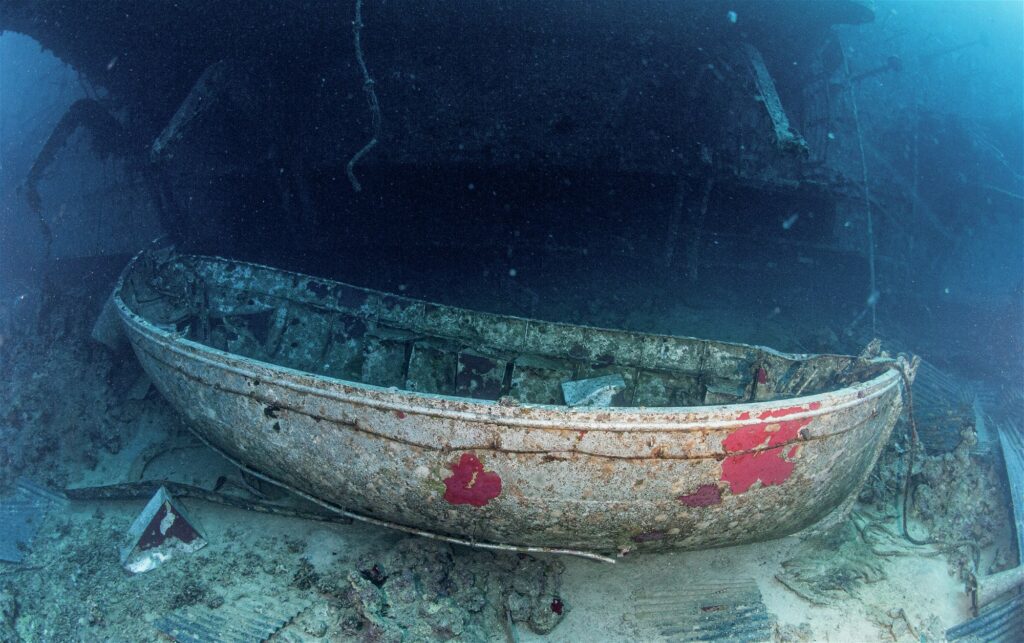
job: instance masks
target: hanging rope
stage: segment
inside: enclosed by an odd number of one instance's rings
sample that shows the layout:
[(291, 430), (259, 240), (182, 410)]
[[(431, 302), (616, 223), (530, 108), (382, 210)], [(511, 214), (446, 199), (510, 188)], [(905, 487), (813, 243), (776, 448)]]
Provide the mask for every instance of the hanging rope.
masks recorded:
[(867, 301), (867, 307), (871, 310), (872, 334), (876, 333), (877, 318), (876, 309), (880, 294), (877, 289), (876, 281), (875, 248), (873, 217), (865, 151), (857, 104), (855, 87), (852, 81), (847, 57), (844, 48), (840, 47), (843, 54), (843, 60), (847, 89), (849, 93), (859, 148), (862, 176), (863, 191), (866, 211), (869, 273), (869, 295)]
[(362, 0), (356, 0), (355, 7), (355, 19), (353, 23), (354, 44), (356, 59), (363, 78), (363, 87), (371, 113), (372, 131), (372, 137), (350, 160), (346, 167), (346, 173), (355, 192), (360, 192), (362, 188), (354, 173), (355, 164), (376, 145), (381, 135), (382, 123), (381, 112), (377, 95), (374, 88), (375, 82), (370, 75), (365, 60), (361, 43), (361, 31), (364, 25), (362, 18)]
[[(976, 542), (966, 539), (950, 541), (929, 537), (923, 539), (917, 538), (910, 534), (908, 523), (908, 516), (913, 495), (914, 485), (912, 481), (916, 452), (921, 446), (915, 418), (912, 385), (914, 377), (905, 365), (900, 365), (899, 369), (901, 374), (907, 399), (907, 408), (910, 431), (910, 443), (907, 455), (907, 466), (903, 482), (901, 510), (901, 527), (904, 538), (909, 542), (918, 546), (938, 545), (945, 550), (963, 547), (969, 549), (971, 553), (970, 562), (972, 566), (970, 572), (972, 579), (979, 568), (981, 552), (979, 546)], [(910, 367), (915, 372), (917, 367)]]

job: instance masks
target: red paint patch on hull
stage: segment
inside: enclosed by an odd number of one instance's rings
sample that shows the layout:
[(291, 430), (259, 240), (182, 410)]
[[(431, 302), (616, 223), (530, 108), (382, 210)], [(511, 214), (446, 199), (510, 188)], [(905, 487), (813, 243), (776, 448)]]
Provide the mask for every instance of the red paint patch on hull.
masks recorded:
[(458, 463), (448, 465), (454, 473), (443, 481), (446, 487), (444, 499), (451, 504), (467, 504), (478, 507), (484, 506), (491, 500), (500, 495), (502, 488), (502, 483), (498, 474), (484, 470), (484, 466), (473, 453), (463, 453)]
[(795, 462), (788, 462), (782, 458), (782, 447), (758, 452), (727, 457), (722, 464), (722, 479), (729, 483), (733, 494), (740, 494), (749, 490), (759, 480), (763, 486), (771, 486), (780, 484), (789, 478), (795, 466)]
[(721, 491), (717, 485), (709, 484), (705, 484), (692, 493), (679, 496), (678, 500), (684, 504), (691, 507), (703, 507), (716, 505), (721, 503)]
[[(799, 453), (796, 447), (791, 448), (787, 458), (783, 445), (798, 438), (800, 430), (810, 424), (812, 418), (789, 420), (779, 420), (787, 416), (806, 411), (803, 407), (796, 406), (764, 411), (757, 417), (764, 422), (742, 427), (731, 434), (722, 442), (726, 453), (731, 454), (722, 461), (722, 480), (728, 483), (733, 494), (745, 493), (759, 480), (763, 486), (771, 486), (780, 484), (789, 478), (796, 464), (791, 460)], [(822, 405), (816, 402), (809, 405), (810, 410), (817, 410)], [(751, 418), (746, 411), (738, 418), (742, 420)]]

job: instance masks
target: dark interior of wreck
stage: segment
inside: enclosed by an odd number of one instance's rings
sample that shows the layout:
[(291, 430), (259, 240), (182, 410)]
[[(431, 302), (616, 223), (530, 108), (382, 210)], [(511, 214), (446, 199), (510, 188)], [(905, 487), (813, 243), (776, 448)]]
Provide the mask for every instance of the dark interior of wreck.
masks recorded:
[[(123, 160), (108, 180), (121, 192), (131, 191), (180, 250), (246, 260), (465, 307), (603, 326), (644, 326), (627, 318), (589, 316), (596, 301), (606, 308), (643, 308), (651, 320), (670, 315), (674, 306), (720, 305), (749, 329), (738, 333), (720, 323), (721, 339), (765, 343), (782, 350), (857, 353), (874, 336), (981, 379), (1012, 380), (1020, 375), (1021, 283), (992, 295), (934, 298), (943, 288), (941, 264), (963, 249), (972, 228), (1016, 210), (1013, 193), (984, 187), (1000, 184), (1001, 163), (971, 141), (976, 127), (908, 106), (889, 114), (857, 102), (857, 92), (876, 79), (907, 72), (894, 57), (853, 68), (842, 35), (877, 18), (865, 3), (843, 0), (818, 3), (811, 13), (803, 2), (635, 2), (563, 3), (338, 2), (100, 3), (83, 16), (61, 1), (1, 2), (0, 28), (29, 35), (79, 72), (86, 96), (75, 102), (47, 137), (19, 191), (30, 233), (46, 240), (49, 271), (90, 258), (52, 250), (61, 223), (47, 187), (69, 142), (84, 136), (93, 155)], [(812, 335), (763, 338), (757, 328), (775, 319), (815, 319)], [(137, 248), (124, 243), (103, 260), (115, 272)], [(669, 329), (684, 336), (715, 333), (713, 326)]]

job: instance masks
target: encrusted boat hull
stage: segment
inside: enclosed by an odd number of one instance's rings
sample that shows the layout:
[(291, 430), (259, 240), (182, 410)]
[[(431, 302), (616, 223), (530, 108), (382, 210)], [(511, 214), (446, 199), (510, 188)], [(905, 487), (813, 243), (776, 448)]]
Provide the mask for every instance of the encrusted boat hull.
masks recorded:
[(582, 408), (475, 399), (386, 388), (310, 373), (218, 350), (151, 321), (133, 311), (121, 295), (137, 261), (127, 269), (114, 297), (132, 346), (153, 383), (204, 440), (234, 460), (272, 480), (354, 514), (442, 536), (483, 543), (603, 552), (709, 548), (782, 537), (810, 526), (843, 505), (863, 485), (888, 437), (902, 406), (902, 357), (868, 380), (823, 393), (781, 400), (707, 406)]

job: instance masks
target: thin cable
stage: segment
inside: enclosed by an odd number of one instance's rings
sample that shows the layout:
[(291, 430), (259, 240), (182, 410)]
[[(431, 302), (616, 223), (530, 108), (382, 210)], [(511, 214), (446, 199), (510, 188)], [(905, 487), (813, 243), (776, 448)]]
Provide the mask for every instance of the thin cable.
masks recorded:
[(911, 380), (904, 368), (900, 369), (907, 395), (907, 402), (908, 416), (911, 432), (911, 442), (907, 460), (908, 464), (903, 486), (902, 517), (902, 529), (904, 537), (913, 544), (921, 546), (936, 543), (932, 540), (919, 540), (910, 535), (908, 527), (909, 500), (911, 487), (910, 483), (914, 465), (915, 455), (919, 440), (914, 411)]
[(933, 538), (917, 539), (909, 534), (908, 518), (910, 499), (912, 487), (911, 480), (915, 458), (915, 452), (919, 444), (919, 439), (914, 412), (911, 378), (902, 365), (900, 369), (907, 395), (907, 403), (908, 415), (911, 432), (911, 443), (907, 460), (908, 464), (903, 487), (902, 516), (902, 530), (904, 538), (911, 543), (918, 546), (937, 545), (948, 548), (963, 547), (969, 547), (972, 553), (971, 561), (974, 567), (973, 574), (977, 570), (980, 560), (980, 549), (976, 542), (966, 540), (952, 541), (945, 541)]
[(147, 499), (153, 496), (161, 487), (165, 487), (173, 497), (188, 497), (244, 510), (297, 519), (346, 524), (351, 523), (351, 519), (333, 512), (329, 513), (310, 512), (257, 500), (251, 500), (209, 490), (193, 485), (163, 480), (146, 480), (135, 482), (92, 487), (64, 488), (64, 495), (71, 500), (112, 500)]
[(868, 304), (871, 310), (872, 320), (872, 334), (876, 332), (877, 319), (876, 308), (879, 296), (876, 285), (875, 246), (873, 218), (865, 152), (855, 89), (851, 79), (848, 60), (845, 54), (845, 50), (840, 47), (843, 52), (843, 60), (847, 87), (850, 96), (852, 112), (857, 133), (862, 173), (862, 181), (866, 212), (868, 253), (870, 288)]
[(361, 38), (361, 32), (364, 25), (362, 18), (362, 0), (356, 0), (355, 7), (355, 19), (353, 23), (354, 45), (357, 62), (363, 77), (363, 87), (371, 113), (372, 133), (371, 139), (351, 158), (346, 167), (346, 173), (355, 192), (360, 192), (362, 188), (354, 173), (354, 165), (377, 144), (381, 135), (382, 123), (381, 112), (377, 95), (374, 88), (375, 82), (370, 75), (367, 67), (362, 49)]

